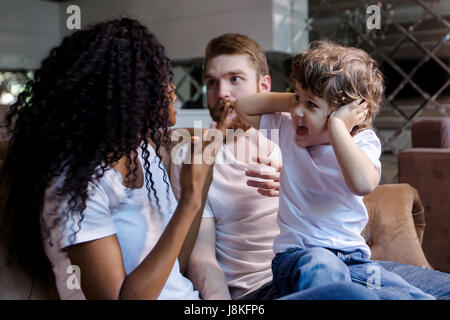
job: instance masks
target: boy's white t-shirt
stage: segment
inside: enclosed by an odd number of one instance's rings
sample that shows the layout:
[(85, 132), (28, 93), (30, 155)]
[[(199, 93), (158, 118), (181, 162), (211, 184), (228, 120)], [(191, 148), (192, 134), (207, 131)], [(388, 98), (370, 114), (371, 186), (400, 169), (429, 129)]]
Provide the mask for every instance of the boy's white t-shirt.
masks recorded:
[[(308, 248), (313, 247), (321, 247), (341, 250), (345, 252), (362, 251), (366, 259), (370, 257), (370, 250), (361, 234), (368, 221), (368, 214), (362, 196), (357, 196), (348, 188), (333, 149), (331, 145), (321, 145), (305, 148), (298, 146), (295, 141), (296, 128), (289, 113), (263, 114), (260, 124), (260, 130), (265, 128), (270, 139), (271, 129), (279, 129), (279, 144), (283, 158), (283, 166), (280, 177), (279, 211), (277, 221), (280, 228), (280, 235), (275, 238), (274, 245), (274, 252), (279, 253), (294, 247)], [(354, 141), (375, 166), (381, 174), (381, 164), (379, 160), (381, 149), (380, 141), (373, 130), (364, 130), (353, 137)]]
[[(265, 197), (258, 193), (256, 188), (247, 185), (247, 180), (254, 179), (245, 175), (246, 171), (250, 169), (268, 171), (274, 169), (265, 165), (247, 163), (242, 159), (236, 158), (230, 150), (223, 144), (218, 151), (213, 172), (213, 179), (209, 191), (204, 211), (203, 218), (214, 217), (216, 226), (216, 252), (217, 260), (224, 272), (232, 299), (237, 299), (259, 288), (263, 285), (272, 280), (271, 261), (274, 255), (272, 248), (274, 237), (280, 233), (276, 221), (278, 209), (278, 197)], [(271, 144), (272, 149), (269, 158), (281, 162), (281, 153), (278, 146)], [(171, 174), (178, 180), (177, 174), (182, 166), (178, 164), (172, 164)], [(249, 129), (254, 131), (265, 144), (267, 139), (254, 129)], [(188, 149), (183, 148), (183, 153)]]
[[(158, 166), (159, 160), (153, 148), (148, 146), (150, 169), (159, 200), (161, 212), (157, 208), (154, 192), (151, 193), (151, 204), (145, 184), (139, 189), (126, 188), (122, 184), (122, 175), (114, 169), (107, 170), (102, 178), (95, 184), (90, 183), (88, 187), (90, 196), (87, 201), (83, 219), (78, 227), (79, 214), (75, 216), (76, 222), (71, 218), (55, 221), (56, 217), (60, 216), (63, 210), (68, 210), (67, 199), (63, 200), (56, 195), (55, 188), (61, 185), (64, 179), (63, 175), (55, 178), (51, 186), (46, 189), (41, 223), (51, 226), (56, 222), (55, 228), (51, 229), (49, 239), (43, 238), (44, 249), (52, 265), (58, 291), (61, 299), (85, 299), (83, 292), (78, 288), (79, 284), (74, 279), (72, 273), (76, 268), (71, 267), (71, 262), (66, 252), (60, 250), (70, 245), (98, 239), (115, 234), (118, 239), (122, 254), (125, 271), (127, 275), (135, 269), (154, 247), (171, 218), (177, 206), (177, 202), (170, 186), (167, 195), (163, 172)], [(194, 300), (199, 299), (199, 293), (195, 291), (191, 282), (181, 274), (177, 259), (167, 281), (158, 298), (167, 300), (184, 299)], [(143, 166), (142, 149), (137, 152)], [(78, 231), (75, 239), (71, 238), (74, 230)], [(84, 270), (80, 270), (82, 279)]]

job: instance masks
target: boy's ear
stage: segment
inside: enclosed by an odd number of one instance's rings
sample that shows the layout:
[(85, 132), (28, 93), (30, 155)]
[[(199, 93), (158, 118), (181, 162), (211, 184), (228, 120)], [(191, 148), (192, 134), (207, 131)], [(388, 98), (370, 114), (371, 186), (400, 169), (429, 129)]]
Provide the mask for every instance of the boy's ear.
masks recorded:
[(269, 75), (263, 75), (265, 76), (261, 76), (258, 83), (260, 92), (270, 92), (271, 90), (271, 79)]

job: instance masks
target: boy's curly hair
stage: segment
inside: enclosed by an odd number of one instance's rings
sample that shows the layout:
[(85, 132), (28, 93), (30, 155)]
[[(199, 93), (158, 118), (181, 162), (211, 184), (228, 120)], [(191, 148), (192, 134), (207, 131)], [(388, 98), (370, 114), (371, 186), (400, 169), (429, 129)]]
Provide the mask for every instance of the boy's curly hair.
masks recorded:
[(329, 41), (312, 41), (306, 50), (296, 55), (292, 60), (290, 80), (294, 85), (296, 81), (305, 89), (310, 89), (313, 94), (324, 99), (328, 102), (331, 111), (358, 99), (368, 102), (368, 114), (365, 123), (353, 129), (352, 134), (353, 135), (362, 130), (371, 127), (375, 115), (379, 111), (384, 99), (384, 78), (375, 60), (369, 56), (366, 52), (360, 49), (351, 47), (345, 47)]

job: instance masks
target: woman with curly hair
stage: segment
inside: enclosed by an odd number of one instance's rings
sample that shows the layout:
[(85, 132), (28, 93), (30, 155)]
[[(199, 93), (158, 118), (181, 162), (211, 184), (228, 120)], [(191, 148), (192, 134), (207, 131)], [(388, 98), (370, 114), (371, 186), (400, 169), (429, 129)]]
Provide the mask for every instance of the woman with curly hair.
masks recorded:
[[(147, 29), (135, 20), (123, 18), (99, 24), (87, 29), (77, 31), (63, 40), (61, 45), (53, 49), (6, 117), (13, 135), (0, 179), (4, 198), (1, 235), (9, 235), (6, 241), (15, 260), (34, 273), (44, 274), (50, 267), (61, 299), (116, 299), (121, 298), (144, 299), (198, 299), (199, 295), (190, 282), (180, 271), (181, 260), (192, 247), (192, 238), (189, 234), (193, 221), (201, 215), (211, 179), (211, 166), (206, 164), (184, 165), (181, 175), (182, 194), (178, 203), (175, 199), (162, 160), (163, 149), (169, 150), (169, 127), (174, 124), (172, 72), (163, 47)], [(81, 272), (81, 290), (69, 282), (76, 265)]]

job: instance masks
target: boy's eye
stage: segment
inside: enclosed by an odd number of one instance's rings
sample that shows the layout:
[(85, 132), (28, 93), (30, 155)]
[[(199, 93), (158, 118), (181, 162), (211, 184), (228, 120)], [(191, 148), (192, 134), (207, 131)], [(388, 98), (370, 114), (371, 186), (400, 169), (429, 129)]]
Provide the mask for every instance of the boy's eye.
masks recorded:
[(315, 103), (309, 102), (309, 106), (313, 108), (318, 108), (317, 105), (313, 104)]

